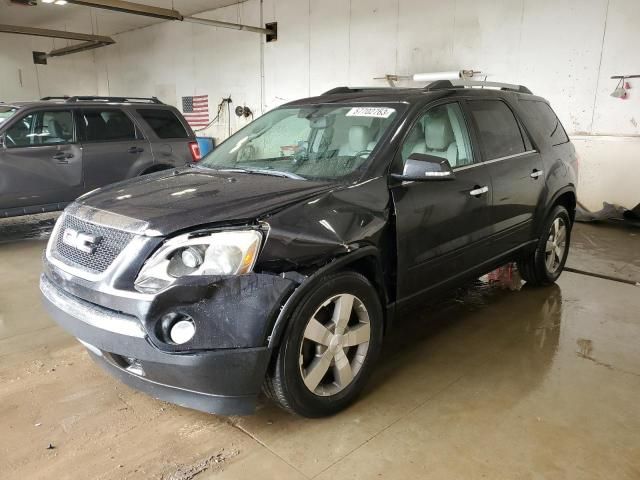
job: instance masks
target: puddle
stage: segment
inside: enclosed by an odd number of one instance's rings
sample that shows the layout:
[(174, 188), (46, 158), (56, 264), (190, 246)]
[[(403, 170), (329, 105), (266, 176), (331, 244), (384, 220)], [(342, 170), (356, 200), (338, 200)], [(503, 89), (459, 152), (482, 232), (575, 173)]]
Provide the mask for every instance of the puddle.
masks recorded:
[(56, 221), (61, 212), (53, 212), (47, 213), (0, 219), (0, 243), (6, 243), (29, 239), (35, 239), (44, 240), (48, 239), (54, 226)]

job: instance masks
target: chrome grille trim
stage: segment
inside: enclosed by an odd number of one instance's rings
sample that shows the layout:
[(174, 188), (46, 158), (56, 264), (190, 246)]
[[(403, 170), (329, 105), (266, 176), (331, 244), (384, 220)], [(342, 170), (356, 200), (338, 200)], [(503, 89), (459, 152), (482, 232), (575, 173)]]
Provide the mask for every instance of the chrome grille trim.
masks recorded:
[[(105, 272), (133, 239), (133, 234), (113, 228), (91, 223), (69, 214), (64, 214), (59, 221), (60, 226), (56, 230), (56, 234), (51, 240), (51, 256), (61, 262), (93, 274), (100, 274)], [(93, 253), (84, 252), (63, 242), (63, 237), (65, 229), (71, 229), (100, 237), (101, 239)]]
[(149, 231), (149, 223), (145, 221), (137, 219), (116, 213), (77, 203), (73, 203), (65, 209), (65, 213), (92, 224), (122, 231), (135, 235), (158, 236), (152, 235), (153, 231)]

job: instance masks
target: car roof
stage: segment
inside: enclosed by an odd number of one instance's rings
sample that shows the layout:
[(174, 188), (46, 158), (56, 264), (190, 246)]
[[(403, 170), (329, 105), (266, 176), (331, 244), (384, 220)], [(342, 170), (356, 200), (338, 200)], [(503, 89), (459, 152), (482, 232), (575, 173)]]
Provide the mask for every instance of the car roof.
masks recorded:
[(45, 97), (39, 100), (29, 101), (7, 102), (6, 103), (0, 102), (0, 105), (21, 108), (29, 108), (56, 105), (89, 107), (87, 106), (118, 106), (122, 107), (139, 106), (155, 108), (174, 108), (173, 106), (165, 104), (155, 97), (146, 97), (100, 96), (75, 96), (71, 97), (65, 96), (53, 96), (49, 97)]
[(59, 106), (77, 107), (80, 106), (89, 107), (112, 106), (130, 107), (132, 106), (144, 108), (174, 108), (172, 105), (166, 104), (138, 103), (140, 102), (108, 102), (88, 101), (66, 102), (63, 100), (49, 100), (45, 101), (40, 100), (36, 101), (26, 101), (20, 102), (0, 103), (0, 106), (11, 106), (19, 108), (50, 106), (54, 105)]
[(375, 103), (386, 102), (416, 104), (423, 103), (443, 97), (488, 98), (513, 98), (542, 101), (549, 103), (544, 98), (531, 94), (529, 90), (523, 91), (489, 88), (470, 88), (451, 86), (452, 87), (428, 88), (380, 87), (338, 87), (317, 96), (300, 99), (288, 103), (282, 106), (293, 106), (328, 103)]

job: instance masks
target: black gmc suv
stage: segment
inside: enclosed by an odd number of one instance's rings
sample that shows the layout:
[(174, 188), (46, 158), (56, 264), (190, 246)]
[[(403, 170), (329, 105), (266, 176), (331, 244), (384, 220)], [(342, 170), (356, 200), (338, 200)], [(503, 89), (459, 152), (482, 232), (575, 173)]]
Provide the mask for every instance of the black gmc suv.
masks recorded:
[(548, 102), (519, 85), (439, 81), (423, 89), (336, 88), (320, 96), (291, 102), (264, 115), (236, 133), (196, 166), (166, 171), (100, 188), (71, 204), (57, 223), (46, 250), (41, 286), (46, 307), (57, 322), (79, 339), (102, 366), (126, 383), (165, 400), (196, 409), (224, 414), (252, 412), (261, 389), (287, 410), (309, 417), (328, 415), (347, 407), (362, 389), (380, 351), (385, 332), (406, 306), (515, 260), (523, 277), (533, 285), (549, 285), (558, 278), (566, 261), (576, 202), (577, 159), (574, 148)]

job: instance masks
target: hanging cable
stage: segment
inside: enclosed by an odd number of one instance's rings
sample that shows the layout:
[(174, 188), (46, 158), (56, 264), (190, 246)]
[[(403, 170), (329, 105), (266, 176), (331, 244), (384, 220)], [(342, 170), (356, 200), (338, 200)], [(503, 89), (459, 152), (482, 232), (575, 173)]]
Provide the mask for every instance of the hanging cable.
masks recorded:
[[(232, 100), (230, 95), (224, 99), (224, 96), (219, 104), (218, 103), (216, 116), (204, 127), (198, 129), (194, 129), (194, 132), (199, 132), (204, 130), (208, 128), (220, 119), (220, 116), (224, 107), (225, 103), (229, 106)], [(230, 114), (229, 116), (229, 136), (230, 134)]]

